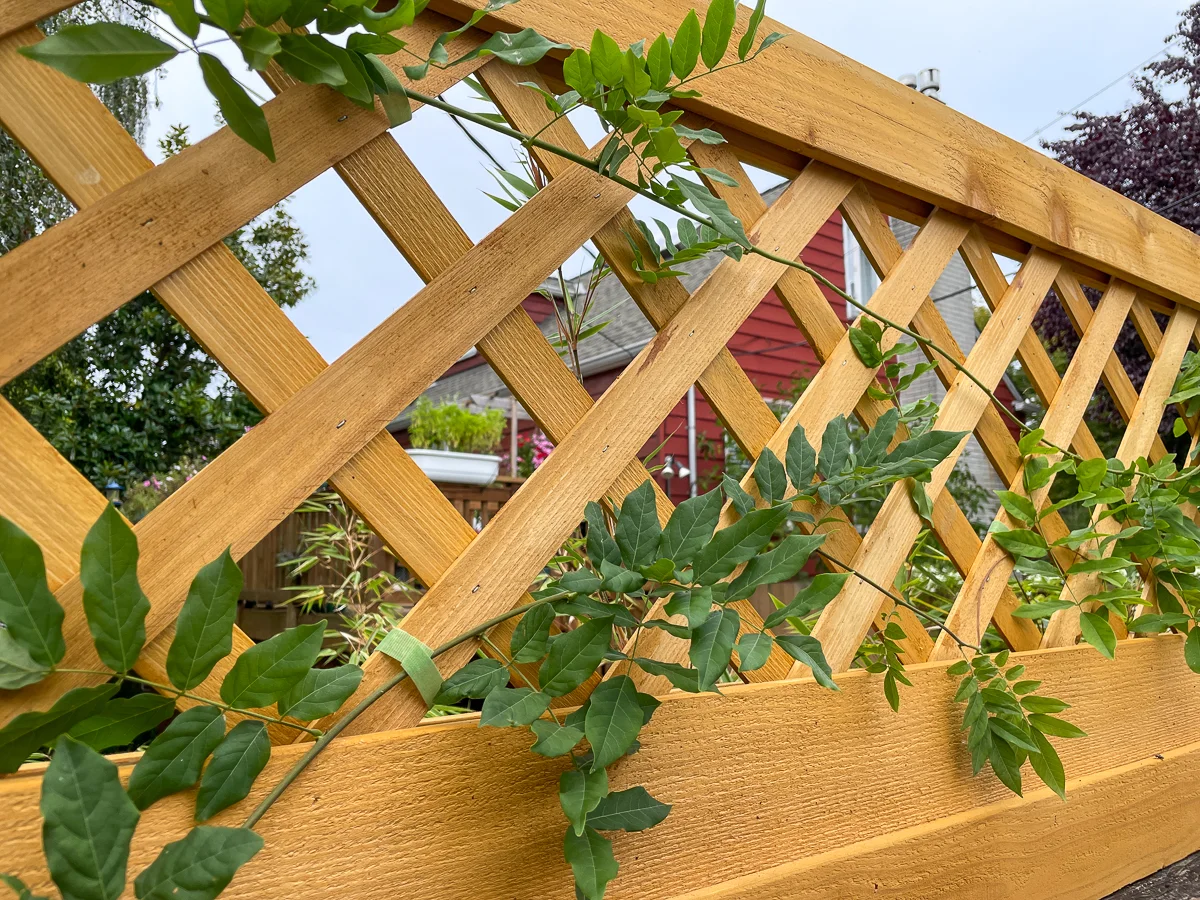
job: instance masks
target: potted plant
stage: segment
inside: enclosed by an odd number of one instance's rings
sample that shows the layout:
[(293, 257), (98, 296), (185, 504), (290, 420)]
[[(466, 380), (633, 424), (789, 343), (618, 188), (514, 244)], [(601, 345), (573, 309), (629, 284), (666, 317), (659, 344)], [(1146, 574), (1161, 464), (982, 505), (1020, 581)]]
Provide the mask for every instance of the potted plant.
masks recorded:
[(505, 423), (504, 413), (498, 409), (474, 413), (453, 401), (435, 404), (426, 398), (419, 398), (413, 412), (409, 427), (409, 436), (412, 447), (407, 451), (421, 469), (435, 482), (481, 485), (491, 484), (498, 475), (501, 458), (491, 453), (499, 446)]

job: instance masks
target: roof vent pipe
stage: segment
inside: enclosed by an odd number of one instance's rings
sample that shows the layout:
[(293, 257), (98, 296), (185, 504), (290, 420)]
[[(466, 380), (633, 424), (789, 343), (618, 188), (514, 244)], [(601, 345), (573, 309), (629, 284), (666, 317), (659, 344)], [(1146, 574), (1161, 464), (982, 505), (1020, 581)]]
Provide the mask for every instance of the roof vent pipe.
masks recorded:
[(916, 88), (922, 93), (936, 100), (940, 100), (940, 91), (941, 85), (940, 74), (940, 70), (936, 68), (929, 68), (923, 70), (918, 74)]

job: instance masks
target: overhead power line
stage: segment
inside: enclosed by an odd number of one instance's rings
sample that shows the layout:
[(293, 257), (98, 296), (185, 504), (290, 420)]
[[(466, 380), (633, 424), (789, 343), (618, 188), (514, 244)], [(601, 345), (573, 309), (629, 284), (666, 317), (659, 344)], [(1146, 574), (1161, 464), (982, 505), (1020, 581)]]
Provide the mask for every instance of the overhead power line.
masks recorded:
[(1141, 69), (1153, 60), (1167, 52), (1180, 39), (1176, 37), (1169, 41), (1159, 50), (1135, 66), (1080, 102), (1070, 109), (1063, 112), (1054, 119), (1035, 130), (1021, 142), (1027, 144), (1045, 131), (1076, 112), (1086, 105)]

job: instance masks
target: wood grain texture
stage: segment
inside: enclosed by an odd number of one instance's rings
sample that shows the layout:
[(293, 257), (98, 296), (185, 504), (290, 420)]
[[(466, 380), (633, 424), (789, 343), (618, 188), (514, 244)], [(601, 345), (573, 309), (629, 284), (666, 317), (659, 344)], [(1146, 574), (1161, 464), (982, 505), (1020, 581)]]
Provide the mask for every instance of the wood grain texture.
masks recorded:
[[(1061, 446), (1078, 427), (1086, 411), (1101, 373), (1106, 364), (1105, 348), (1111, 347), (1124, 324), (1135, 293), (1132, 288), (1117, 282), (1104, 296), (1067, 369), (1057, 393), (1049, 405), (1040, 425), (1045, 431), (1047, 441)], [(968, 642), (978, 644), (1007, 584), (1015, 561), (988, 533), (947, 617), (947, 627)], [(933, 659), (950, 659), (958, 657), (958, 647), (944, 632), (935, 644)], [(1010, 479), (1009, 490), (1026, 496), (1023, 467)], [(1001, 508), (996, 520), (1009, 529), (1025, 527)], [(1042, 509), (1048, 501), (1050, 489), (1048, 485), (1030, 498), (1038, 510)], [(1057, 454), (1047, 460), (1051, 464), (1059, 459)]]
[[(782, 148), (834, 164), (926, 202), (988, 224), (1000, 232), (1118, 276), (1177, 301), (1194, 304), (1200, 297), (1200, 275), (1192, 263), (1200, 252), (1200, 238), (1074, 171), (934, 100), (915, 94), (895, 79), (872, 70), (779, 23), (766, 20), (759, 34), (776, 30), (789, 35), (750, 65), (728, 69), (699, 84), (704, 96), (679, 105)], [(614, 4), (600, 0), (525, 0), (494, 12), (485, 28), (508, 31), (533, 25), (553, 40), (586, 48), (595, 28), (611, 34), (624, 46), (665, 31), (672, 34), (689, 9), (706, 5), (689, 0), (660, 0), (642, 5)], [(467, 9), (483, 8), (487, 0), (439, 0), (433, 7), (461, 18)], [(739, 9), (729, 59), (751, 10)]]
[[(1045, 787), (920, 825), (863, 841), (711, 887), (679, 895), (673, 900), (730, 900), (750, 896), (763, 900), (817, 900), (835, 896), (842, 900), (872, 900), (880, 896), (902, 900), (975, 897), (1020, 900), (1097, 900), (1200, 849), (1200, 787), (1192, 774), (1200, 761), (1200, 744), (1192, 744), (1103, 772), (1068, 780), (1066, 803)], [(1139, 886), (1131, 896), (1154, 896)], [(1011, 852), (1017, 847), (1036, 847), (1035, 852)]]
[[(642, 750), (613, 767), (614, 790), (640, 784), (674, 808), (665, 823), (645, 833), (615, 836), (622, 872), (609, 890), (612, 900), (654, 900), (681, 894), (1003, 801), (1012, 796), (987, 772), (973, 779), (960, 725), (963, 708), (951, 702), (955, 684), (941, 663), (911, 666), (899, 715), (888, 709), (878, 677), (860, 671), (838, 675), (839, 694), (806, 681), (728, 687), (722, 696), (669, 695), (642, 734)], [(557, 802), (557, 778), (565, 763), (532, 755), (526, 731), (478, 729), (472, 721), (337, 739), (258, 825), (267, 847), (236, 876), (226, 898), (322, 898), (342, 893), (366, 900), (413, 896), (444, 900), (570, 896), (570, 874), (560, 855), (564, 821)], [(1085, 739), (1055, 741), (1071, 779), (1080, 779), (1200, 741), (1200, 682), (1185, 669), (1180, 636), (1123, 641), (1113, 662), (1086, 647), (1017, 655), (1048, 693), (1073, 704), (1066, 716), (1089, 734)], [(37, 889), (49, 887), (41, 860), (38, 803), (41, 765), (0, 780), (0, 807), (6, 811), (4, 862)], [(157, 803), (145, 812), (134, 839), (130, 873), (139, 872), (166, 841), (178, 839), (189, 826), (195, 796), (189, 791)], [(304, 748), (278, 747), (249, 799), (217, 817), (213, 824), (236, 825)], [(1139, 861), (1161, 859), (1145, 831)], [(302, 877), (297, 874), (296, 833), (306, 837)], [(1085, 802), (1083, 792), (1057, 807), (1059, 814)], [(1105, 822), (1104, 806), (1087, 804), (1083, 812)], [(346, 840), (347, 822), (354, 822), (358, 840)], [(951, 839), (947, 851), (974, 845)], [(927, 845), (914, 861), (939, 851)], [(1025, 850), (1013, 855), (1029, 866)]]
[[(1139, 395), (1137, 404), (1123, 436), (1115, 457), (1126, 466), (1148, 454), (1163, 416), (1164, 401), (1170, 394), (1179, 371), (1180, 364), (1200, 320), (1200, 314), (1189, 308), (1179, 307), (1172, 317)], [(1043, 637), (1042, 647), (1060, 647), (1074, 643), (1079, 636), (1080, 606), (1056, 611), (1051, 617)], [(1068, 576), (1060, 599), (1081, 600), (1099, 591), (1101, 582), (1090, 572)], [(1096, 521), (1095, 517), (1103, 514), (1107, 507), (1097, 506), (1092, 519), (1101, 534), (1113, 534), (1121, 529), (1112, 516)], [(1105, 557), (1112, 553), (1112, 542), (1099, 551)], [(1095, 608), (1094, 602), (1085, 605), (1087, 609)]]
[[(567, 535), (577, 526), (583, 507), (613, 484), (629, 460), (778, 278), (783, 266), (757, 256), (748, 256), (741, 261), (723, 260), (661, 332), (644, 348), (570, 433), (426, 596), (437, 600), (428, 607), (453, 612), (454, 619), (437, 618), (447, 638), (511, 605)], [(795, 257), (838, 205), (849, 186), (844, 179), (801, 175), (751, 231), (756, 241)], [(352, 725), (350, 729), (376, 730), (417, 722), (425, 707), (415, 690), (406, 681)], [(574, 169), (554, 180), (520, 211), (526, 212), (545, 193), (575, 177)], [(395, 664), (377, 654), (372, 677), (384, 680)], [(443, 661), (449, 671), (466, 661), (464, 654), (451, 651)], [(425, 619), (419, 606), (408, 617), (413, 628), (425, 628)]]
[[(981, 333), (966, 362), (966, 368), (985, 384), (997, 385), (1012, 358), (1018, 344), (1040, 306), (1061, 265), (1056, 258), (1035, 250), (1015, 277), (1003, 302)], [(906, 483), (894, 484), (865, 537), (852, 566), (879, 584), (891, 584), (923, 524), (910, 498)], [(882, 600), (879, 592), (864, 579), (849, 579), (839, 595), (825, 608), (812, 633), (821, 640), (829, 665), (837, 672), (848, 668)], [(991, 401), (986, 392), (961, 372), (947, 391), (932, 427), (953, 432), (972, 430)], [(935, 468), (925, 489), (932, 499), (942, 491), (964, 445), (965, 440)]]
[[(380, 109), (364, 110), (325, 86), (296, 85), (264, 105), (276, 152), (275, 164), (225, 128), (137, 177), (131, 150), (125, 148), (120, 172), (109, 179), (113, 192), (95, 197), (86, 208), (0, 257), (0, 276), (10, 301), (0, 306), (0, 384), (4, 383), (142, 291), (156, 283), (387, 129), (387, 119)], [(73, 140), (81, 130), (42, 124), (57, 119), (60, 101), (71, 114), (93, 100), (87, 87), (15, 52), (33, 34), (24, 32), (5, 41), (0, 56), (6, 89), (0, 100), (0, 123), (8, 130), (22, 128), (21, 142), (69, 171), (56, 180), (64, 187), (96, 177), (79, 159), (88, 143)], [(445, 90), (487, 61), (486, 57), (449, 71), (435, 70), (422, 85), (435, 93)], [(95, 133), (96, 138), (116, 139), (115, 120)], [(386, 59), (403, 78), (398, 54)], [(73, 152), (54, 149), (71, 137)]]

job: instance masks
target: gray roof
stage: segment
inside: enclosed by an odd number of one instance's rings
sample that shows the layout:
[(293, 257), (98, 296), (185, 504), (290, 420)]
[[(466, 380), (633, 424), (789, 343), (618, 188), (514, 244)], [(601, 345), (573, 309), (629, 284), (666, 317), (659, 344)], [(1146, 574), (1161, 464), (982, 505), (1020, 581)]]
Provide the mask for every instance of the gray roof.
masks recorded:
[[(596, 289), (592, 306), (594, 321), (609, 321), (605, 328), (580, 343), (580, 359), (582, 374), (587, 376), (625, 365), (652, 339), (656, 331), (615, 276), (609, 273)], [(453, 399), (474, 407), (487, 406), (489, 400), (509, 397), (510, 393), (494, 370), (486, 363), (444, 377), (433, 383), (422, 395), (435, 402)], [(724, 257), (718, 250), (698, 259), (681, 264), (678, 268), (686, 272), (680, 279), (689, 292), (694, 290)], [(544, 281), (539, 290), (551, 297), (561, 298), (561, 287), (555, 275)], [(412, 409), (411, 404), (388, 425), (390, 431), (406, 428)], [(558, 336), (555, 318), (550, 316), (538, 327), (552, 341)], [(574, 295), (582, 293), (589, 277), (586, 272), (570, 281)], [(768, 205), (776, 200), (785, 187), (785, 183), (770, 189), (762, 194)]]

